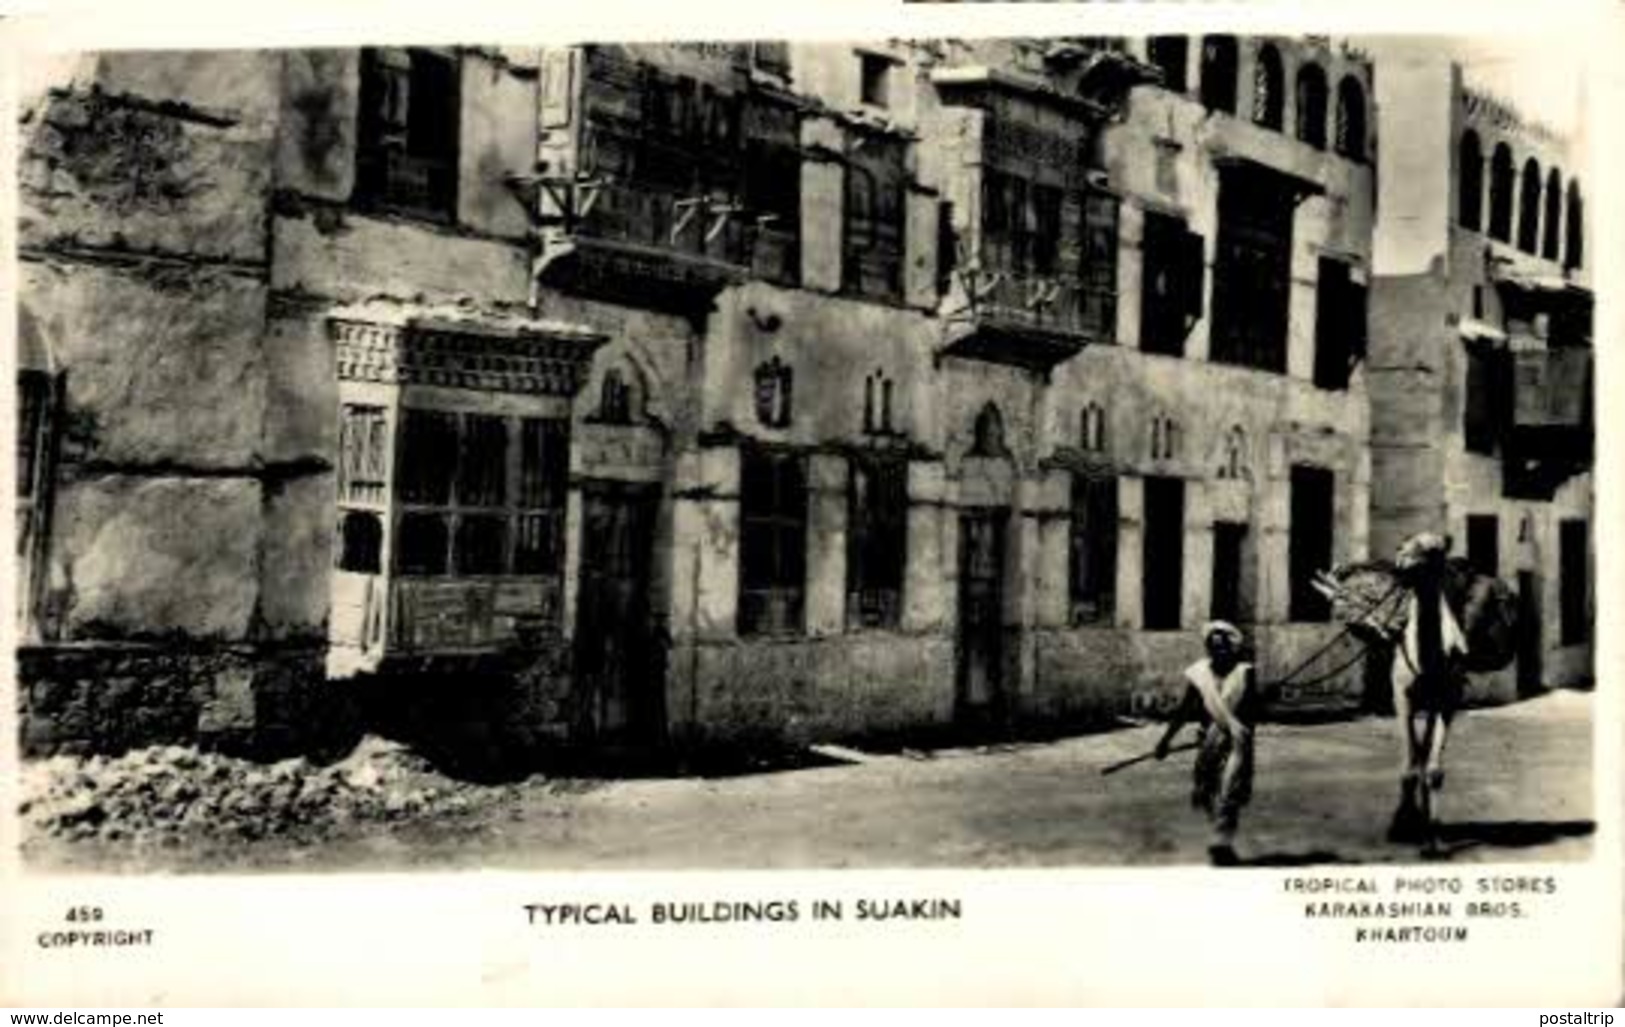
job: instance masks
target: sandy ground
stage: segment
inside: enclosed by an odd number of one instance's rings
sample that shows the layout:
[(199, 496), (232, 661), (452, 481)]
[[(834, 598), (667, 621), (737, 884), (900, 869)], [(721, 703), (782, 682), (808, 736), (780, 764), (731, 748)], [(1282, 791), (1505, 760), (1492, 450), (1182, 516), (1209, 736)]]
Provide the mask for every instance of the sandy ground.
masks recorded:
[[(494, 789), (455, 818), (422, 817), (387, 823), (348, 823), (315, 845), (282, 836), (139, 853), (104, 841), (36, 844), (29, 854), (35, 865), (98, 870), (364, 870), (426, 868), (593, 869), (1081, 866), (1193, 864), (1205, 861), (1206, 826), (1187, 803), (1191, 754), (1183, 753), (1104, 777), (1101, 767), (1151, 748), (1159, 729), (1144, 726), (1050, 742), (905, 755), (856, 754), (844, 765), (724, 778), (523, 782)], [(1448, 785), (1439, 805), (1450, 860), (1580, 859), (1589, 854), (1592, 812), (1592, 697), (1579, 692), (1558, 692), (1522, 704), (1464, 714), (1451, 738)], [(1413, 861), (1417, 851), (1382, 839), (1397, 791), (1397, 747), (1392, 720), (1366, 719), (1340, 723), (1259, 728), (1255, 798), (1243, 818), (1238, 847), (1244, 861), (1259, 865)]]

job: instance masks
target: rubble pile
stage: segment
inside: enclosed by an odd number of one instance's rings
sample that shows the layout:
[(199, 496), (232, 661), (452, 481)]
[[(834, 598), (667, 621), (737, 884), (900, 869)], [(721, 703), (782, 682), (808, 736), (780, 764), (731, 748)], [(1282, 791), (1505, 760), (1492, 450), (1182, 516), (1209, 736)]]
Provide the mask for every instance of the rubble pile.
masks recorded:
[(368, 736), (342, 761), (323, 766), (298, 757), (267, 765), (177, 746), (152, 747), (113, 758), (59, 756), (25, 765), (20, 812), (32, 831), (64, 841), (93, 840), (163, 845), (207, 838), (251, 839), (280, 835), (321, 835), (338, 826), (360, 822), (387, 822), (422, 816), (444, 816), (468, 812), (496, 791), (447, 778), (402, 745)]

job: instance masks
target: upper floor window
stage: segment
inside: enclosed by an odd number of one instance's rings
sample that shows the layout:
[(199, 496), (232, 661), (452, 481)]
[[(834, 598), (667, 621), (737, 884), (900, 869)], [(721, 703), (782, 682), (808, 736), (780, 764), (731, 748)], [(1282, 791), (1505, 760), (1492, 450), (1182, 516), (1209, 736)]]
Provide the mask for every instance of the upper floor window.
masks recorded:
[(1562, 175), (1560, 169), (1554, 167), (1549, 172), (1546, 184), (1543, 228), (1542, 257), (1548, 260), (1557, 261), (1560, 257), (1560, 240), (1562, 212), (1563, 188)]
[(1505, 353), (1475, 346), (1467, 348), (1466, 377), (1463, 410), (1463, 431), (1465, 448), (1469, 452), (1487, 455), (1495, 454), (1500, 439), (1512, 416), (1513, 390), (1511, 361)]
[(370, 48), (362, 50), (359, 117), (358, 117), (355, 197), (361, 204), (449, 221), (455, 215), (459, 158), (459, 99), (458, 62), (453, 57), (421, 49)]
[(883, 108), (891, 107), (891, 81), (894, 61), (889, 57), (881, 54), (859, 53), (860, 73), (860, 96), (862, 104)]
[(751, 44), (751, 57), (753, 66), (762, 71), (788, 80), (791, 70), (789, 48), (787, 42), (776, 42), (758, 41)]
[(1117, 337), (1117, 264), (1119, 245), (1119, 198), (1114, 194), (1101, 190), (1090, 189), (1083, 194), (1082, 244), (1080, 250), (1082, 284), (1079, 299), (1080, 328), (1098, 340), (1111, 341)]
[(1317, 64), (1308, 63), (1298, 73), (1296, 89), (1297, 112), (1296, 123), (1296, 135), (1298, 139), (1317, 149), (1326, 148), (1328, 86), (1324, 71)]
[(849, 156), (845, 177), (843, 281), (846, 290), (863, 296), (893, 300), (900, 299), (905, 230), (905, 144), (898, 139), (876, 135), (868, 137)]
[(1147, 210), (1142, 237), (1142, 278), (1140, 324), (1140, 347), (1142, 351), (1182, 357), (1189, 330), (1202, 315), (1205, 265), (1203, 237), (1190, 231), (1183, 219)]
[(1339, 84), (1337, 102), (1335, 148), (1337, 153), (1355, 160), (1363, 160), (1366, 155), (1366, 139), (1367, 127), (1365, 93), (1359, 81), (1352, 76), (1345, 76)]
[(1317, 283), (1316, 340), (1314, 383), (1322, 389), (1339, 390), (1348, 388), (1352, 366), (1365, 354), (1367, 334), (1367, 291), (1364, 285), (1354, 281), (1351, 266), (1345, 261), (1322, 257), (1320, 261)]
[(1474, 231), (1480, 230), (1482, 226), (1483, 196), (1483, 155), (1479, 138), (1475, 132), (1468, 130), (1462, 136), (1458, 146), (1458, 209), (1457, 220), (1462, 227)]
[(1279, 52), (1273, 45), (1265, 44), (1258, 50), (1254, 71), (1253, 119), (1256, 124), (1269, 129), (1278, 130), (1284, 128), (1284, 70)]
[(752, 98), (743, 111), (744, 158), (743, 162), (742, 201), (754, 273), (770, 281), (793, 284), (799, 280), (800, 266), (801, 158), (799, 143), (799, 120), (793, 107), (762, 102)]
[(1148, 42), (1148, 60), (1161, 74), (1163, 87), (1175, 92), (1185, 92), (1188, 87), (1188, 54), (1189, 46), (1187, 37), (1174, 35), (1152, 37)]
[(1510, 149), (1504, 142), (1497, 145), (1492, 158), (1490, 172), (1490, 209), (1488, 227), (1489, 235), (1494, 239), (1508, 243), (1512, 242), (1514, 176), (1513, 163)]
[(1292, 198), (1249, 176), (1234, 174), (1222, 180), (1219, 199), (1219, 227), (1214, 272), (1211, 360), (1281, 373), (1286, 371), (1292, 233), (1294, 210)]
[(1532, 157), (1525, 162), (1521, 177), (1519, 206), (1518, 247), (1526, 253), (1535, 254), (1538, 248), (1542, 185), (1541, 170), (1537, 162)]
[(1579, 182), (1571, 179), (1568, 188), (1565, 233), (1567, 246), (1564, 264), (1568, 269), (1576, 269), (1582, 266), (1583, 256), (1583, 206)]
[(1200, 90), (1203, 105), (1212, 111), (1235, 114), (1237, 105), (1238, 49), (1236, 39), (1231, 36), (1204, 36), (1202, 43), (1201, 77)]

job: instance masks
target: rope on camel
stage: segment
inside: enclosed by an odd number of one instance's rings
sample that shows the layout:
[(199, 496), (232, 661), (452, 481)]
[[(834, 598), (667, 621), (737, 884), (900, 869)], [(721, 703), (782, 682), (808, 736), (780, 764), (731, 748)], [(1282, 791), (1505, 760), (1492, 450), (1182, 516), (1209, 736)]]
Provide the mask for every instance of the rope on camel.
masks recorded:
[[(1374, 613), (1383, 608), (1403, 590), (1403, 584), (1396, 583), (1387, 593), (1372, 602), (1355, 617), (1351, 618), (1347, 624), (1326, 643), (1312, 653), (1285, 675), (1269, 683), (1269, 687), (1275, 688), (1292, 683), (1295, 677), (1329, 651), (1339, 642), (1352, 634), (1355, 625), (1364, 621)], [(1363, 647), (1354, 657), (1330, 671), (1304, 682), (1297, 682), (1300, 686), (1316, 684), (1331, 679), (1354, 665), (1368, 654), (1368, 650)]]

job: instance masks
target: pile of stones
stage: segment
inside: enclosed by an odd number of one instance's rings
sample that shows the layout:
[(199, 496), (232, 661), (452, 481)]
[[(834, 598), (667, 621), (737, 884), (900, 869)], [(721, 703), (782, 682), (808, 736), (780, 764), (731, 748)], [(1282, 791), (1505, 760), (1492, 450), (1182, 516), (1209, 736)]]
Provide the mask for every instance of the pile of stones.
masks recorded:
[(275, 836), (322, 836), (346, 825), (461, 814), (492, 798), (492, 790), (447, 778), (400, 744), (369, 736), (341, 761), (323, 766), (302, 758), (264, 764), (178, 746), (152, 747), (112, 758), (58, 756), (25, 764), (20, 810), (29, 831), (58, 840), (170, 845), (210, 838), (247, 840)]

